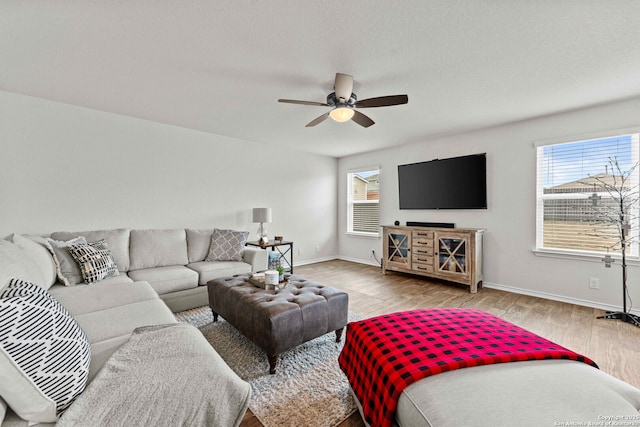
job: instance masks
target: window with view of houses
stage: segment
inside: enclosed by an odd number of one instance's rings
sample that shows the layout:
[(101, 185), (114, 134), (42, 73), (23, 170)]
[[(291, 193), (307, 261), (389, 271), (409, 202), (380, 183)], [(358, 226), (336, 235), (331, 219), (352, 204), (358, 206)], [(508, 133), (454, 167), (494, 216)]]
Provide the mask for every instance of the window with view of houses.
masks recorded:
[(379, 236), (379, 168), (367, 168), (364, 170), (356, 170), (352, 171), (347, 174), (347, 190), (348, 198), (347, 203), (348, 207), (347, 230), (348, 233), (368, 236)]
[[(538, 146), (537, 151), (537, 248), (550, 251), (601, 254), (619, 252), (619, 225), (610, 220), (620, 212), (620, 193), (608, 191), (613, 187), (618, 188), (623, 194), (632, 195), (625, 200), (632, 202), (625, 208), (630, 230), (638, 231), (638, 177), (640, 168), (636, 166), (638, 162), (639, 140), (638, 133), (596, 139)], [(638, 244), (636, 235), (631, 245), (626, 248), (626, 254), (638, 256)], [(626, 171), (633, 171), (623, 185), (622, 180)]]

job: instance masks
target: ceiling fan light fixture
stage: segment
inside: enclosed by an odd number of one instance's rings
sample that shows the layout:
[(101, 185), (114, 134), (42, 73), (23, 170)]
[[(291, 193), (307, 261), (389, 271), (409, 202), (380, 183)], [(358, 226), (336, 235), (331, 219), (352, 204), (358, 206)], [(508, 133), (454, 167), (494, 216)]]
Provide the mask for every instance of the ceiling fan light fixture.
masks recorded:
[(331, 111), (330, 116), (334, 121), (339, 122), (345, 122), (352, 119), (354, 115), (354, 109), (347, 107), (337, 107)]

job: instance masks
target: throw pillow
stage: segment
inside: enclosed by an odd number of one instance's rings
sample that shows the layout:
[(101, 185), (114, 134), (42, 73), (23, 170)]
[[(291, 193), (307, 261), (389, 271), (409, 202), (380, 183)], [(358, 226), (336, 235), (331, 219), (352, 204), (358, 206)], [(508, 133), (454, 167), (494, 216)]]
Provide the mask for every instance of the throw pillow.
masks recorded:
[(0, 295), (0, 380), (0, 395), (20, 417), (32, 423), (43, 422), (55, 422), (62, 413), (84, 389), (88, 377), (91, 351), (87, 337), (75, 320), (58, 301), (51, 297), (49, 293), (35, 284), (12, 278), (9, 285)]
[(224, 230), (214, 229), (211, 239), (210, 249), (205, 261), (242, 261), (242, 253), (249, 235), (249, 232), (244, 231)]
[(60, 241), (52, 239), (47, 239), (51, 253), (52, 253), (56, 266), (58, 278), (65, 286), (73, 286), (83, 282), (83, 277), (78, 265), (73, 258), (67, 249), (69, 245), (73, 244), (88, 243), (82, 235), (71, 240), (65, 241)]
[(79, 267), (85, 282), (89, 284), (97, 282), (105, 278), (119, 275), (119, 272), (106, 241), (104, 239), (97, 241), (84, 244), (72, 244), (67, 247), (68, 250), (77, 263)]

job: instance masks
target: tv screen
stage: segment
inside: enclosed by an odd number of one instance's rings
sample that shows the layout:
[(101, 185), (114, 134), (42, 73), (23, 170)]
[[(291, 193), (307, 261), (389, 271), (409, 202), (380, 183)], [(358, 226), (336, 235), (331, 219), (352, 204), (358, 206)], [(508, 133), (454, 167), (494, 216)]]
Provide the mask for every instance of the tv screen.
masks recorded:
[(399, 197), (399, 209), (487, 209), (486, 184), (486, 153), (459, 157), (402, 165), (398, 165)]

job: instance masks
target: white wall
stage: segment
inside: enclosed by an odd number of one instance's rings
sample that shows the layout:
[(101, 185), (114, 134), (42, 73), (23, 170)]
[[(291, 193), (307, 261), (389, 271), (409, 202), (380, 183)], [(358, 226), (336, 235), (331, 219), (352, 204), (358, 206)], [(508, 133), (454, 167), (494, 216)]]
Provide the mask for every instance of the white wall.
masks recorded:
[(0, 238), (13, 232), (46, 234), (58, 230), (75, 231), (119, 227), (142, 228), (228, 228), (249, 230), (253, 239), (258, 225), (252, 223), (251, 212), (252, 207), (272, 207), (273, 223), (266, 225), (270, 235), (280, 234), (295, 244), (295, 264), (337, 255), (336, 230), (337, 159), (288, 150), (275, 149), (264, 144), (235, 139), (4, 92), (0, 93)]
[[(381, 223), (388, 226), (398, 219), (403, 224), (408, 221), (454, 222), (458, 227), (486, 228), (484, 248), (484, 270), (485, 286), (501, 288), (608, 309), (622, 306), (621, 269), (618, 263), (608, 270), (602, 262), (539, 257), (534, 254), (536, 231), (535, 217), (536, 207), (536, 154), (533, 145), (534, 141), (613, 129), (627, 128), (640, 124), (640, 98), (624, 102), (536, 119), (465, 134), (422, 141), (396, 148), (343, 158), (339, 160), (338, 223), (339, 254), (342, 258), (370, 262), (370, 252), (373, 247), (380, 256), (382, 249), (382, 240), (361, 238), (346, 235), (346, 173), (349, 168), (379, 164), (381, 168), (380, 185)], [(402, 164), (479, 153), (487, 152), (487, 164), (488, 210), (461, 211), (398, 210), (397, 165)], [(636, 304), (635, 313), (640, 306), (640, 268), (637, 264), (628, 268), (630, 293)], [(589, 277), (600, 277), (600, 290), (589, 289)]]

